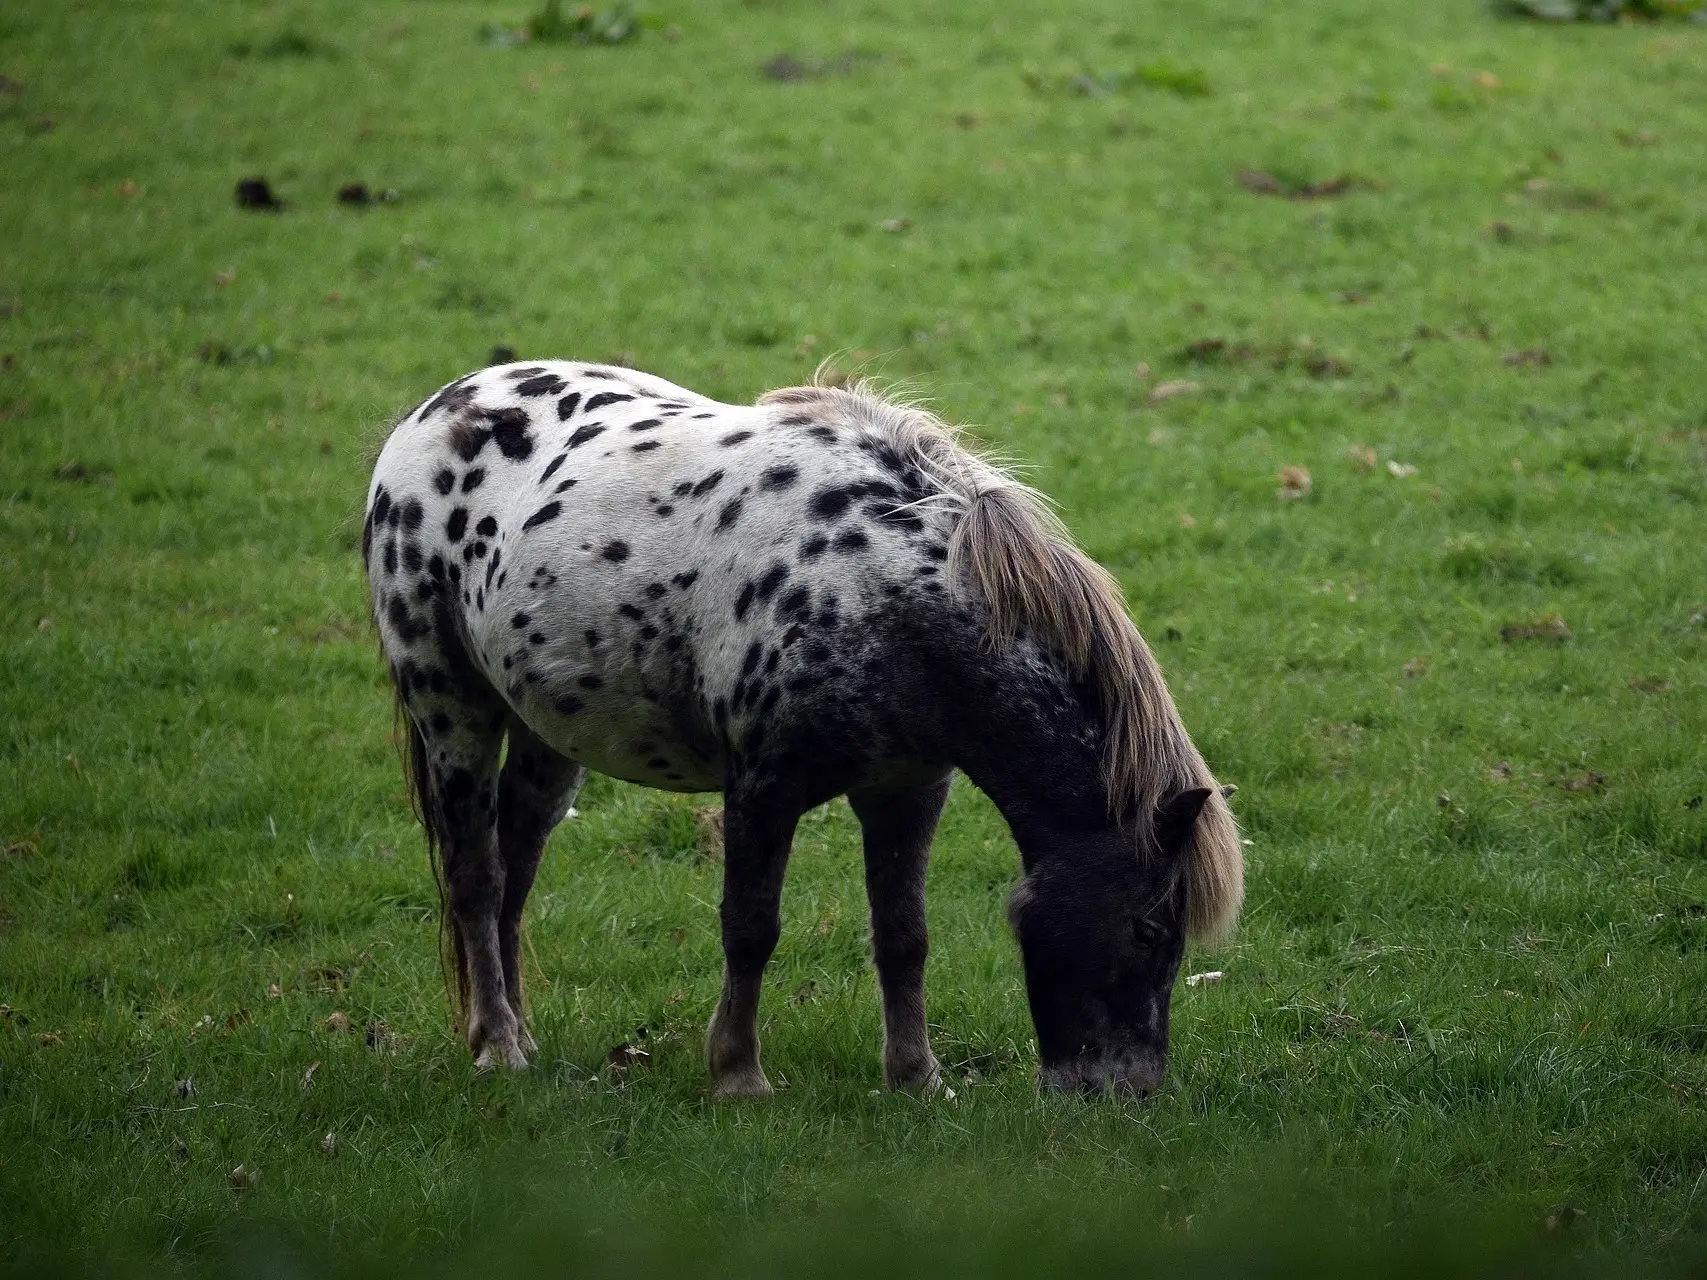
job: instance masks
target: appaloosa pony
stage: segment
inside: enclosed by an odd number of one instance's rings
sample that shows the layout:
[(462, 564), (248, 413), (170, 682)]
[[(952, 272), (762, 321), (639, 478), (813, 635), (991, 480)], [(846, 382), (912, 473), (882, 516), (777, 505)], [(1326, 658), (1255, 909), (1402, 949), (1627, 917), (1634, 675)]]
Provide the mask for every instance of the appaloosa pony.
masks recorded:
[(999, 806), (1020, 849), (1025, 873), (1010, 902), (1047, 1087), (1152, 1090), (1165, 1072), (1169, 1000), (1186, 937), (1226, 933), (1242, 904), (1242, 855), (1234, 822), (1110, 576), (1077, 549), (1035, 493), (966, 448), (936, 416), (859, 389), (812, 386), (771, 391), (754, 406), (725, 405), (628, 368), (556, 361), (490, 367), (453, 382), (399, 421), (376, 463), (362, 539), (376, 618), (406, 727), (408, 767), (448, 912), (445, 962), (476, 1061), (523, 1068), (535, 1046), (523, 1023), (519, 922), (546, 841), (590, 769), (663, 790), (724, 792), (723, 988), (706, 1040), (715, 1095), (767, 1095), (756, 1025), (762, 975), (778, 938), (780, 896), (793, 833), (804, 811), (844, 793), (862, 825), (874, 955), (884, 1008), (884, 1079), (894, 1088), (934, 1089), (940, 1072), (928, 1042), (922, 987), (927, 947), (923, 895), (929, 845), (956, 767)]

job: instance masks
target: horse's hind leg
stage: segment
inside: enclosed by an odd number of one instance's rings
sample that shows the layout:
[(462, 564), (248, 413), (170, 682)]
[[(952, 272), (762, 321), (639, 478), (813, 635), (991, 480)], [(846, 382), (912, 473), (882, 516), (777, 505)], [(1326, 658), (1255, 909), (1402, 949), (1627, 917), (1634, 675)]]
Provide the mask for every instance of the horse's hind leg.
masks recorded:
[(707, 1034), (707, 1058), (714, 1098), (768, 1097), (773, 1091), (760, 1066), (757, 1016), (763, 973), (780, 934), (780, 900), (785, 870), (799, 809), (752, 796), (732, 787), (726, 792), (724, 829), (725, 845), (724, 892), (720, 913), (726, 961), (723, 991)]
[(848, 799), (862, 825), (868, 898), (871, 912), (874, 959), (882, 995), (885, 1036), (883, 1060), (885, 1080), (889, 1088), (933, 1092), (940, 1086), (940, 1069), (929, 1044), (924, 1001), (924, 970), (929, 948), (924, 906), (925, 878), (931, 841), (948, 793), (948, 779), (925, 787), (851, 792)]
[(531, 1054), (538, 1048), (525, 1026), (521, 950), (521, 917), (549, 835), (571, 806), (585, 778), (586, 770), (551, 749), (518, 720), (509, 726), (508, 750), (499, 781), (497, 840), (504, 871), (502, 900), (498, 915), (498, 943), (506, 997), (516, 1021), (518, 1045), (523, 1054)]

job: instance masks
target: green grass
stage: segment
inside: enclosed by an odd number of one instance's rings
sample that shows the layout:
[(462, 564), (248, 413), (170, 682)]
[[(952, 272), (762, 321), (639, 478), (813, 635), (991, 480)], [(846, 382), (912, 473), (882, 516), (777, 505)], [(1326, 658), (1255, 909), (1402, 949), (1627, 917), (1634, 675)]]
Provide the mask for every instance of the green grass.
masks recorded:
[[(1368, 1243), (1471, 1219), (1522, 1243), (1558, 1204), (1581, 1210), (1563, 1256), (1699, 1257), (1707, 1218), (1707, 422), (1707, 30), (1687, 24), (1557, 26), (1504, 18), (1478, 0), (1076, 4), (1005, 12), (969, 4), (681, 2), (620, 47), (488, 47), (480, 24), (523, 25), (526, 4), (15, 0), (0, 19), (0, 907), (0, 1260), (64, 1254), (216, 1265), (251, 1235), (292, 1240), (319, 1259), (489, 1258), (488, 1237), (600, 1240), (564, 1223), (647, 1221), (660, 1239), (781, 1240), (765, 1258), (872, 1260), (878, 1239), (929, 1241), (1067, 1241), (1192, 1257), (1239, 1224), (1305, 1222)], [(531, 913), (537, 1071), (477, 1077), (449, 1028), (434, 955), (434, 890), (403, 794), (355, 546), (367, 456), (389, 417), (502, 345), (528, 356), (616, 357), (736, 401), (805, 377), (824, 355), (906, 383), (1030, 470), (1092, 552), (1122, 578), (1200, 745), (1238, 796), (1250, 848), (1249, 911), (1236, 941), (1186, 961), (1227, 979), (1178, 992), (1170, 1083), (1145, 1105), (1038, 1099), (1019, 966), (1002, 917), (1017, 861), (1001, 819), (970, 787), (956, 787), (930, 876), (930, 1018), (958, 1098), (933, 1105), (882, 1095), (855, 822), (840, 802), (803, 823), (763, 1017), (767, 1068), (790, 1085), (768, 1108), (717, 1108), (702, 1099), (701, 1032), (716, 995), (718, 866), (696, 854), (690, 802), (595, 779), (550, 848)], [(238, 212), (231, 188), (258, 173), (290, 204), (281, 214)], [(604, 1061), (644, 1025), (652, 1061), (618, 1079)], [(401, 197), (366, 209), (334, 203), (351, 180)], [(1309, 469), (1308, 496), (1279, 498), (1283, 466)], [(1558, 614), (1569, 637), (1501, 638)], [(880, 1221), (854, 1245), (820, 1223)]]

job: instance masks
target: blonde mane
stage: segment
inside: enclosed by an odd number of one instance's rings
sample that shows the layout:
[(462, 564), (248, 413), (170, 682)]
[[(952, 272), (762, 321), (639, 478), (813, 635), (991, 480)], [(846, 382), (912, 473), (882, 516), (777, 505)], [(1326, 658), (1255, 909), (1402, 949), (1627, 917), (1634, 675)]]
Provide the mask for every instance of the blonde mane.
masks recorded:
[(1243, 853), (1231, 809), (1182, 723), (1156, 660), (1127, 613), (1121, 589), (1112, 576), (1077, 547), (1042, 495), (963, 443), (959, 430), (924, 409), (885, 397), (864, 380), (845, 387), (815, 385), (770, 391), (758, 403), (807, 409), (829, 422), (878, 433), (937, 485), (937, 499), (960, 512), (949, 546), (948, 576), (957, 587), (974, 591), (985, 604), (987, 639), (996, 647), (1011, 643), (1020, 627), (1050, 647), (1075, 675), (1094, 687), (1104, 717), (1104, 781), (1112, 811), (1135, 809), (1141, 823), (1150, 822), (1159, 804), (1179, 791), (1202, 786), (1212, 790), (1186, 849), (1187, 929), (1192, 938), (1211, 939), (1231, 933), (1243, 901)]

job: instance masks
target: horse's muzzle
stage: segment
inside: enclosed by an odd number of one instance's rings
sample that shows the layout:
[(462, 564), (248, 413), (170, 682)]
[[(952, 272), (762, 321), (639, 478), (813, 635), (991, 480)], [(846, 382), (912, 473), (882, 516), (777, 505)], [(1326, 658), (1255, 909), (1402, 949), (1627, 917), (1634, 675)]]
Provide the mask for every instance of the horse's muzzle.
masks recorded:
[(1140, 1048), (1086, 1055), (1064, 1062), (1042, 1065), (1039, 1070), (1039, 1085), (1047, 1091), (1098, 1095), (1111, 1094), (1124, 1097), (1143, 1097), (1158, 1090), (1166, 1071), (1166, 1055), (1152, 1050)]

